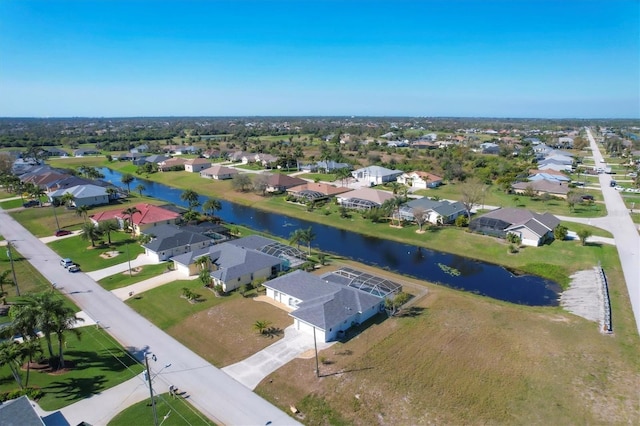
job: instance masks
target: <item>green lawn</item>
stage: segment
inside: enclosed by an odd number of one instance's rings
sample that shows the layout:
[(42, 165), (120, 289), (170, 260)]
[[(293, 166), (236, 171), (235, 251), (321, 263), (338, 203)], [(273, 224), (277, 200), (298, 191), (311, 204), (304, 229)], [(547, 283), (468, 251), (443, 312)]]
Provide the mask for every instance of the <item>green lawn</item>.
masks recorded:
[(249, 163), (247, 164), (237, 164), (236, 163), (235, 168), (240, 169), (256, 171), (267, 171), (263, 166), (257, 163)]
[[(158, 422), (165, 426), (200, 425), (216, 425), (189, 404), (187, 399), (179, 398), (173, 398), (167, 393), (157, 395), (156, 403), (156, 410)], [(108, 423), (109, 426), (117, 426), (148, 425), (153, 424), (153, 412), (149, 399), (130, 406), (121, 412)]]
[(300, 177), (314, 181), (316, 180), (328, 182), (333, 182), (336, 180), (337, 176), (336, 174), (314, 173), (305, 173), (305, 174), (300, 176)]
[(160, 263), (162, 264), (147, 265), (141, 266), (142, 270), (135, 274), (131, 275), (127, 272), (123, 273), (119, 273), (102, 279), (97, 282), (107, 290), (112, 290), (123, 287), (158, 276), (167, 270), (167, 263)]
[(590, 231), (593, 236), (598, 236), (602, 237), (613, 238), (613, 235), (609, 232), (597, 227), (592, 226), (574, 222), (561, 222), (561, 225), (566, 227), (570, 231), (578, 232), (581, 230), (586, 230)]
[[(82, 239), (80, 235), (69, 238), (61, 239), (48, 244), (62, 258), (70, 258), (85, 272), (101, 269), (128, 261), (127, 252), (129, 255), (129, 259), (133, 260), (139, 255), (144, 252), (144, 248), (134, 239), (128, 233), (122, 232), (112, 232), (111, 237), (112, 241), (112, 245), (98, 245), (94, 248), (91, 247), (91, 243)], [(109, 258), (104, 258), (99, 255), (112, 251), (118, 251), (119, 255)]]
[(5, 201), (0, 202), (0, 208), (7, 210), (22, 207), (23, 203), (27, 201), (27, 199), (26, 198), (24, 202), (21, 198), (17, 199)]
[[(165, 330), (179, 323), (188, 317), (196, 313), (214, 306), (236, 297), (242, 297), (237, 293), (232, 293), (231, 295), (223, 297), (216, 297), (214, 293), (208, 289), (204, 288), (200, 280), (180, 280), (160, 286), (145, 292), (137, 297), (128, 299), (126, 303), (140, 314), (148, 319), (161, 329)], [(181, 297), (184, 286), (188, 288), (202, 297), (202, 302), (192, 303)]]
[[(46, 394), (38, 401), (43, 410), (52, 411), (89, 397), (132, 378), (142, 372), (142, 365), (138, 363), (114, 340), (104, 331), (93, 326), (81, 327), (81, 340), (68, 336), (66, 345), (65, 361), (69, 361), (70, 371), (60, 374), (50, 374), (44, 371), (31, 371), (29, 386), (40, 387)], [(0, 368), (0, 391), (8, 391), (16, 389), (17, 385), (6, 365)], [(22, 376), (25, 381), (26, 371), (22, 371)], [(43, 350), (47, 351), (43, 341)]]
[[(24, 258), (14, 248), (13, 252), (14, 260), (14, 267), (19, 288), (21, 295), (44, 291), (51, 288), (51, 283), (46, 279)], [(8, 270), (11, 270), (11, 265), (6, 253), (4, 247), (0, 252), (0, 272)], [(14, 301), (16, 296), (16, 288), (11, 284), (4, 284), (4, 291), (7, 292), (7, 301)], [(7, 277), (11, 283), (13, 282), (11, 274)]]

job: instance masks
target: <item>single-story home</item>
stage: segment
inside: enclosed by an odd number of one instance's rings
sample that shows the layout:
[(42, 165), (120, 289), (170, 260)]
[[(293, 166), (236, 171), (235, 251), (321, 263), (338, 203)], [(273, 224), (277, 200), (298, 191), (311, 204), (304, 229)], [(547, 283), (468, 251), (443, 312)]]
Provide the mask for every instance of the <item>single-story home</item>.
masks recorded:
[(166, 261), (175, 256), (208, 247), (216, 243), (216, 239), (206, 235), (197, 232), (193, 232), (174, 225), (163, 224), (158, 226), (146, 229), (144, 233), (149, 235), (153, 238), (147, 243), (143, 244), (147, 256), (156, 262)]
[(397, 182), (410, 187), (420, 189), (434, 188), (440, 186), (442, 183), (443, 178), (428, 172), (420, 171), (414, 171), (412, 172), (404, 173), (397, 178)]
[(307, 183), (289, 188), (286, 192), (299, 198), (304, 198), (310, 200), (318, 200), (328, 198), (347, 192), (351, 191), (351, 189), (346, 187), (338, 187), (331, 184), (320, 182), (307, 182)]
[(563, 174), (547, 173), (543, 171), (542, 172), (536, 173), (529, 176), (528, 179), (531, 181), (543, 180), (563, 182), (570, 182), (571, 180), (570, 178)]
[(161, 163), (167, 160), (172, 157), (156, 154), (148, 156), (145, 158), (145, 162), (150, 163), (154, 163), (159, 165)]
[(285, 268), (286, 263), (285, 259), (264, 253), (256, 249), (239, 246), (230, 242), (218, 244), (172, 257), (176, 269), (186, 276), (198, 274), (202, 267), (196, 262), (203, 257), (208, 257), (208, 266), (213, 285), (221, 285), (225, 293), (234, 290), (257, 279), (267, 279), (275, 276)]
[(271, 193), (279, 193), (284, 192), (288, 189), (292, 187), (301, 185), (307, 182), (301, 178), (294, 177), (279, 173), (275, 173), (268, 176), (266, 192)]
[(319, 172), (329, 173), (333, 172), (339, 169), (345, 168), (349, 169), (351, 166), (347, 163), (342, 163), (336, 162), (332, 160), (326, 161), (320, 161), (300, 166), (300, 170), (312, 172), (321, 171)]
[(354, 190), (337, 195), (337, 200), (338, 204), (351, 209), (362, 210), (368, 210), (375, 207), (379, 207), (386, 201), (394, 198), (395, 197), (392, 193), (364, 187), (360, 189)]
[(239, 173), (235, 168), (226, 167), (218, 164), (200, 171), (200, 176), (204, 178), (219, 180), (231, 179), (235, 175)]
[(514, 183), (511, 187), (513, 192), (517, 194), (524, 194), (531, 190), (534, 195), (540, 195), (546, 193), (553, 196), (564, 198), (566, 198), (568, 193), (571, 189), (568, 184), (559, 181), (541, 180), (530, 181)]
[(412, 200), (402, 205), (399, 211), (402, 220), (415, 221), (414, 212), (418, 209), (423, 209), (427, 215), (427, 221), (435, 225), (453, 223), (457, 217), (467, 214), (464, 205), (460, 202), (451, 202), (447, 200), (433, 200), (427, 197)]
[(86, 185), (79, 185), (54, 191), (48, 194), (49, 201), (62, 198), (67, 193), (71, 194), (74, 198), (70, 205), (75, 207), (101, 205), (100, 204), (109, 204), (109, 198), (105, 187), (90, 184)]
[[(14, 425), (27, 426), (44, 426), (46, 424), (40, 416), (35, 408), (35, 405), (25, 394), (15, 399), (4, 402), (0, 407), (0, 424), (10, 426)], [(61, 421), (58, 417), (57, 421), (62, 424), (67, 423)], [(49, 421), (52, 416), (51, 416), (47, 416)], [(64, 420), (64, 415), (60, 417)]]
[(73, 155), (76, 157), (81, 157), (91, 155), (99, 155), (101, 151), (90, 149), (77, 149), (73, 151)]
[(330, 282), (318, 276), (298, 270), (264, 283), (266, 290), (266, 296), (293, 309), (289, 314), (294, 320), (295, 328), (311, 335), (315, 334), (318, 340), (328, 342), (337, 339), (341, 334), (351, 327), (362, 323), (384, 309), (384, 299), (354, 288)]
[(149, 149), (148, 145), (146, 144), (142, 144), (138, 146), (137, 146), (130, 150), (131, 153), (144, 153), (148, 151)]
[(187, 160), (184, 164), (184, 167), (187, 172), (197, 173), (210, 167), (212, 164), (210, 160), (203, 158), (195, 158)]
[(550, 213), (540, 214), (525, 209), (511, 208), (499, 208), (476, 218), (472, 220), (469, 226), (471, 231), (477, 232), (502, 238), (506, 238), (507, 234), (515, 234), (519, 236), (523, 245), (532, 246), (538, 246), (554, 239), (553, 229), (560, 224), (560, 220)]
[[(181, 216), (180, 214), (171, 210), (162, 207), (143, 203), (133, 206), (141, 213), (134, 213), (132, 218), (134, 234), (139, 235), (144, 232), (150, 233), (149, 228), (165, 224), (176, 224), (176, 222)], [(123, 230), (125, 224), (125, 220), (130, 220), (129, 215), (123, 213), (123, 209), (115, 209), (93, 214), (90, 218), (94, 224), (107, 220), (115, 219)]]
[(379, 166), (368, 166), (370, 167), (361, 168), (351, 172), (353, 178), (357, 179), (359, 181), (368, 183), (371, 186), (383, 184), (389, 182), (395, 181), (397, 177), (405, 173), (401, 170), (392, 170)]
[(184, 170), (184, 166), (187, 160), (180, 158), (169, 158), (159, 163), (158, 164), (159, 171), (164, 172), (169, 171), (180, 170)]

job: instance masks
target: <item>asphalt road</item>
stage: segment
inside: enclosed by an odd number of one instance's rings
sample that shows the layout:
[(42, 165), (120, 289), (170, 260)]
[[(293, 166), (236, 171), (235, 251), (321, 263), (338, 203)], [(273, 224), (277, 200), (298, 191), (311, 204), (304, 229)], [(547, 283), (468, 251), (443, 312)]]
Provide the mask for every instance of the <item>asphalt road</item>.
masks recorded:
[(69, 274), (59, 263), (59, 256), (25, 229), (5, 212), (0, 209), (0, 232), (6, 240), (12, 240), (18, 251), (49, 281), (56, 282), (75, 303), (140, 360), (146, 350), (157, 356), (156, 362), (150, 360), (152, 375), (162, 369), (165, 364), (171, 363), (171, 367), (163, 371), (162, 380), (172, 380), (169, 384), (155, 381), (156, 393), (166, 392), (171, 383), (188, 393), (190, 402), (205, 415), (220, 424), (237, 425), (285, 425), (298, 424), (294, 419), (200, 357), (131, 309), (110, 292), (105, 290), (84, 273)]
[[(613, 177), (608, 174), (599, 174), (599, 180), (608, 214), (605, 218), (598, 218), (599, 222), (603, 222), (602, 227), (612, 233), (614, 237), (627, 287), (638, 331), (640, 335), (640, 237), (636, 226), (633, 222), (619, 192), (609, 185)], [(598, 146), (589, 129), (587, 127), (587, 134), (596, 164), (603, 161), (603, 157)], [(615, 317), (613, 321), (615, 328)]]

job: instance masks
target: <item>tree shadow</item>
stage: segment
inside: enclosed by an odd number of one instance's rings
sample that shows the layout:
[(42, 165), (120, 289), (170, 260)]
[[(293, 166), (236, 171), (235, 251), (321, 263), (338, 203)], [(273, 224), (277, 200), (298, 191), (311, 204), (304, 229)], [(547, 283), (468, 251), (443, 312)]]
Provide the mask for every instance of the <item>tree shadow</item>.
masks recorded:
[(275, 327), (269, 327), (263, 331), (263, 335), (267, 337), (273, 338), (279, 336), (283, 334), (283, 330), (279, 328)]
[(413, 318), (422, 315), (422, 314), (425, 310), (425, 308), (415, 306), (411, 306), (411, 307), (405, 309), (401, 309), (399, 313), (395, 316), (398, 317)]
[(105, 389), (107, 381), (104, 375), (95, 376), (86, 378), (66, 378), (61, 381), (55, 381), (53, 382), (45, 388), (47, 393), (52, 395), (55, 399), (62, 399), (68, 401), (74, 401), (87, 398)]

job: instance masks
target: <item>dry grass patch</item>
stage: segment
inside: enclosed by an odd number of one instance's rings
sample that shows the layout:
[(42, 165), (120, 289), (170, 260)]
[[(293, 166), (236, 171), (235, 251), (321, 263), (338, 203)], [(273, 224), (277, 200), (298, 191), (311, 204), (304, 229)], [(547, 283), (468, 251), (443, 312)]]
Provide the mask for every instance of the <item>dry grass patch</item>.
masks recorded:
[(252, 355), (270, 345), (281, 338), (283, 334), (267, 336), (259, 334), (253, 327), (254, 323), (259, 320), (266, 320), (270, 322), (272, 327), (282, 330), (293, 323), (287, 313), (280, 309), (264, 302), (257, 302), (250, 298), (237, 298), (192, 315), (166, 331), (204, 358), (218, 367), (223, 367), (240, 361)]
[(602, 424), (631, 423), (640, 415), (637, 393), (640, 376), (638, 359), (629, 354), (621, 337), (600, 335), (595, 324), (554, 308), (531, 308), (512, 305), (432, 286), (429, 296), (418, 301), (416, 309), (424, 309), (417, 316), (386, 320), (363, 331), (359, 336), (344, 344), (337, 344), (321, 353), (330, 362), (320, 367), (323, 377), (316, 379), (314, 373), (315, 360), (295, 360), (277, 371), (259, 385), (257, 392), (286, 410), (291, 404), (302, 410), (307, 424), (327, 424), (332, 414), (350, 424)]

